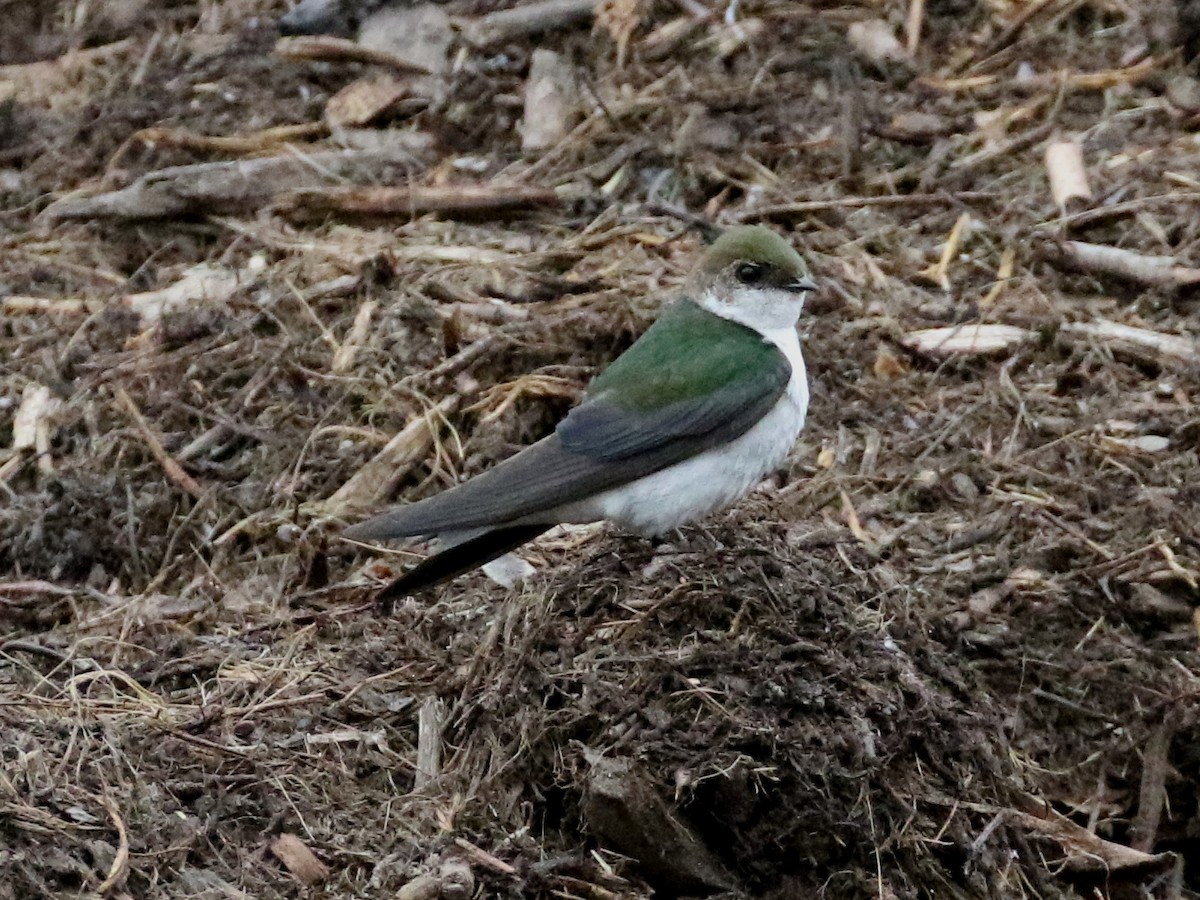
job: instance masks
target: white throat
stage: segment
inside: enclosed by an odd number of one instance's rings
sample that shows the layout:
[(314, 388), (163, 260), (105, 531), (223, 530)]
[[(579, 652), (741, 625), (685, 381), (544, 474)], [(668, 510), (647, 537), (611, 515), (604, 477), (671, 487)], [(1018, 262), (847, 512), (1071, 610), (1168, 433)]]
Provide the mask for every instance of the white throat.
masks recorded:
[(795, 329), (804, 304), (805, 294), (776, 288), (758, 288), (736, 287), (730, 290), (712, 289), (697, 292), (695, 302), (706, 310), (726, 319), (743, 325), (765, 336), (787, 329)]

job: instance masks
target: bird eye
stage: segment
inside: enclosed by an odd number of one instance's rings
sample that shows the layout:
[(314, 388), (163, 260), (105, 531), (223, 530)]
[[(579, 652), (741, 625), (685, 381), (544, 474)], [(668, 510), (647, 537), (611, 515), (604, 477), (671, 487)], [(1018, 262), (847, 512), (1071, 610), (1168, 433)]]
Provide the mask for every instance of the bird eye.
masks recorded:
[(756, 263), (748, 263), (740, 263), (735, 270), (735, 276), (743, 285), (755, 285), (759, 284), (764, 280), (767, 270), (766, 266)]

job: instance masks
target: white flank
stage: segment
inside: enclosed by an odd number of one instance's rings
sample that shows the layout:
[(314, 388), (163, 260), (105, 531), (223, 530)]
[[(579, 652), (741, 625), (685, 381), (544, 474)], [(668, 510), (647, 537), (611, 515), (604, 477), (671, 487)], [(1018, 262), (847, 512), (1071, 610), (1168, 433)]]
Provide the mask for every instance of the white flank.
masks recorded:
[(773, 408), (750, 430), (729, 443), (621, 487), (616, 488), (561, 510), (565, 522), (585, 522), (605, 518), (626, 530), (646, 535), (660, 534), (722, 508), (739, 499), (784, 461), (804, 424), (809, 398), (806, 370), (795, 328), (790, 326), (763, 332), (764, 338), (777, 346), (786, 356), (793, 372), (786, 390)]

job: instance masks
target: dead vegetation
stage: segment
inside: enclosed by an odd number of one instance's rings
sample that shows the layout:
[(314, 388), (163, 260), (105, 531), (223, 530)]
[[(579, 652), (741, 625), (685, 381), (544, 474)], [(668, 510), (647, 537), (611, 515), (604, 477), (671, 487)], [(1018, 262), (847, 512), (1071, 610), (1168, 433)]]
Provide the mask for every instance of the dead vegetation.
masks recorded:
[[(1199, 528), (1197, 112), (1191, 8), (1120, 0), (758, 2), (453, 3), (371, 10), (344, 0), (336, 14), (350, 35), (278, 38), (283, 4), (260, 0), (9, 3), (0, 66), (0, 897), (626, 897), (724, 894), (763, 897), (1192, 897), (1200, 895)], [(383, 613), (370, 594), (407, 557), (364, 552), (337, 539), (339, 522), (391, 499), (429, 494), (543, 434), (648, 321), (698, 250), (697, 224), (769, 220), (803, 247), (823, 285), (804, 327), (815, 401), (789, 468), (734, 510), (657, 546), (597, 528), (546, 537), (526, 554), (538, 574), (508, 591), (478, 574)]]

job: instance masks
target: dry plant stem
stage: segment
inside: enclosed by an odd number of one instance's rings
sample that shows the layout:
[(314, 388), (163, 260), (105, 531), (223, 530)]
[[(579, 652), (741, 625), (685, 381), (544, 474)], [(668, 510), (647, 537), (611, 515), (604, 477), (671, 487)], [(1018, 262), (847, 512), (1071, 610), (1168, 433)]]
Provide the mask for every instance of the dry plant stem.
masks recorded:
[(127, 829), (118, 807), (113, 799), (106, 795), (99, 798), (113, 823), (118, 835), (118, 848), (105, 879), (97, 888), (97, 894), (106, 895), (124, 881), (130, 858), (130, 844)]
[(204, 493), (202, 488), (171, 456), (147, 424), (141, 412), (123, 387), (117, 387), (116, 397), (133, 422), (146, 445), (170, 481), (195, 499), (200, 499)]
[(519, 874), (517, 869), (492, 854), (463, 838), (455, 838), (454, 843), (473, 862), (496, 873), (514, 877)]
[(1001, 50), (1013, 41), (1025, 26), (1038, 14), (1060, 0), (1030, 0), (1015, 14), (987, 48), (986, 55), (990, 56)]
[(299, 60), (317, 60), (329, 62), (348, 62), (376, 64), (409, 74), (432, 74), (425, 68), (410, 61), (391, 54), (364, 46), (356, 41), (328, 36), (281, 37), (273, 49), (275, 54), (286, 59)]

